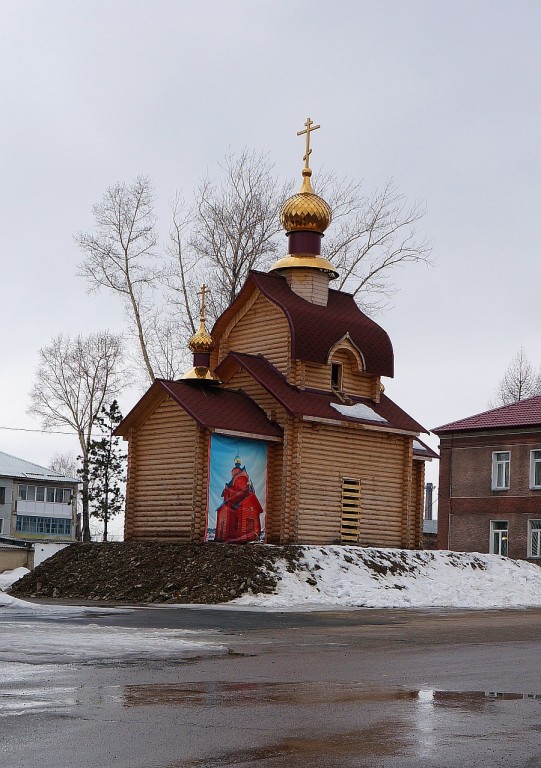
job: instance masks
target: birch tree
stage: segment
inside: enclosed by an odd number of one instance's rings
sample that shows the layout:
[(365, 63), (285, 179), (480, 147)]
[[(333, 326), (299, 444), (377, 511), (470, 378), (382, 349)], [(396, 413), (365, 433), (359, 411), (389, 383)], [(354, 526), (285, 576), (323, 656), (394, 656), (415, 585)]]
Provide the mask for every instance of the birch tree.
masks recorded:
[(39, 350), (39, 359), (33, 387), (30, 394), (31, 402), (28, 412), (40, 419), (44, 430), (67, 426), (76, 434), (81, 452), (82, 472), (82, 541), (90, 541), (88, 457), (95, 420), (105, 402), (110, 401), (121, 392), (126, 383), (121, 367), (122, 353), (122, 340), (120, 336), (104, 331), (84, 337), (80, 335), (73, 339), (68, 335), (61, 334), (53, 338), (50, 344)]
[(93, 207), (95, 232), (79, 232), (75, 238), (84, 255), (80, 268), (80, 274), (87, 279), (90, 290), (107, 289), (121, 298), (130, 321), (127, 328), (135, 336), (141, 357), (150, 380), (155, 379), (155, 372), (147, 348), (145, 324), (152, 305), (151, 294), (160, 272), (156, 259), (158, 238), (155, 225), (153, 188), (148, 178), (140, 176), (130, 184), (118, 183), (106, 189), (102, 201)]

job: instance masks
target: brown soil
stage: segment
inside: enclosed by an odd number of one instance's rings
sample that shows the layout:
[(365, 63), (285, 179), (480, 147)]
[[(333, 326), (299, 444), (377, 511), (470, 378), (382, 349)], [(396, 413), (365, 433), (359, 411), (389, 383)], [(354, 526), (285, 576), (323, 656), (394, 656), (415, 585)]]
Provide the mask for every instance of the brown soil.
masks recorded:
[(191, 603), (210, 604), (230, 601), (246, 592), (257, 593), (273, 593), (279, 579), (276, 566), (277, 559), (286, 559), (288, 569), (297, 570), (300, 550), (296, 546), (276, 547), (264, 545), (186, 544), (143, 542), (105, 543), (78, 543), (61, 550), (13, 585), (9, 593), (18, 598), (50, 598), (141, 603)]

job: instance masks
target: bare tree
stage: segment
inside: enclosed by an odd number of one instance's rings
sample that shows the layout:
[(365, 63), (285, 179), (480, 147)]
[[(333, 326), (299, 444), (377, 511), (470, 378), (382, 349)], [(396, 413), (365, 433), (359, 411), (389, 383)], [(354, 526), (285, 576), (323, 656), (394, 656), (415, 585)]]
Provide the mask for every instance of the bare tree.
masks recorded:
[[(198, 307), (197, 293), (203, 281), (210, 287), (207, 309), (208, 320), (214, 319), (235, 299), (251, 268), (266, 269), (280, 255), (285, 255), (287, 246), (278, 218), (282, 205), (291, 192), (291, 183), (280, 184), (266, 155), (245, 150), (237, 155), (229, 153), (220, 166), (222, 178), (218, 183), (206, 176), (195, 193), (193, 206), (189, 207), (177, 196), (173, 202), (170, 237), (159, 264), (155, 261), (157, 238), (152, 207), (152, 189), (148, 179), (137, 179), (131, 186), (118, 184), (107, 191), (101, 204), (94, 208), (97, 234), (78, 234), (77, 241), (86, 255), (80, 272), (89, 280), (91, 288), (107, 287), (123, 298), (129, 311), (139, 351), (137, 355), (148, 377), (176, 378), (186, 366), (186, 340), (197, 329)], [(390, 278), (401, 265), (418, 262), (430, 263), (431, 248), (427, 240), (416, 236), (416, 226), (424, 214), (422, 206), (408, 203), (392, 181), (372, 195), (364, 195), (361, 183), (319, 173), (318, 193), (327, 199), (333, 210), (333, 225), (326, 234), (323, 252), (341, 274), (335, 287), (352, 292), (360, 306), (367, 311), (381, 310), (394, 289)], [(152, 293), (158, 279), (164, 294)]]
[(121, 297), (131, 320), (130, 329), (133, 329), (150, 382), (155, 378), (154, 370), (147, 350), (145, 322), (151, 306), (150, 294), (161, 271), (156, 266), (156, 248), (158, 240), (155, 225), (153, 188), (148, 178), (139, 176), (132, 184), (118, 183), (107, 189), (101, 202), (93, 207), (96, 227), (95, 233), (79, 232), (75, 239), (85, 255), (79, 273), (88, 280), (90, 290), (108, 289)]
[(333, 223), (324, 243), (325, 256), (333, 263), (339, 273), (336, 288), (350, 291), (356, 298), (358, 304), (367, 312), (377, 312), (384, 308), (388, 298), (395, 290), (391, 280), (391, 273), (401, 265), (418, 262), (431, 263), (431, 247), (427, 239), (416, 237), (415, 226), (426, 213), (420, 204), (408, 204), (392, 180), (368, 197), (363, 194), (361, 183), (346, 179), (338, 180), (333, 174), (322, 178), (319, 193), (328, 200), (333, 212)]
[(510, 404), (541, 394), (541, 370), (537, 373), (528, 359), (523, 347), (521, 347), (512, 360), (497, 388), (494, 401), (490, 402), (491, 407), (501, 406)]
[(86, 337), (78, 336), (72, 340), (68, 335), (59, 335), (53, 338), (49, 345), (39, 350), (39, 361), (31, 394), (31, 404), (27, 412), (41, 419), (44, 430), (65, 425), (73, 429), (78, 439), (82, 457), (82, 497), (83, 541), (90, 541), (88, 485), (88, 455), (93, 427), (97, 416), (105, 401), (110, 401), (122, 390), (126, 382), (120, 367), (122, 352), (122, 340), (120, 336), (105, 332), (99, 332)]
[(290, 184), (279, 185), (267, 156), (244, 150), (238, 156), (229, 153), (220, 166), (226, 178), (218, 186), (207, 177), (200, 185), (195, 196), (195, 211), (192, 223), (189, 251), (205, 273), (205, 281), (211, 286), (209, 315), (216, 317), (232, 302), (240, 290), (250, 270), (268, 264), (278, 251), (276, 236), (281, 230), (279, 218), (280, 208), (290, 189)]
[(49, 464), (49, 468), (60, 475), (62, 475), (73, 478), (77, 478), (79, 475), (79, 466), (77, 457), (74, 452), (62, 452), (60, 453), (56, 453), (52, 458)]

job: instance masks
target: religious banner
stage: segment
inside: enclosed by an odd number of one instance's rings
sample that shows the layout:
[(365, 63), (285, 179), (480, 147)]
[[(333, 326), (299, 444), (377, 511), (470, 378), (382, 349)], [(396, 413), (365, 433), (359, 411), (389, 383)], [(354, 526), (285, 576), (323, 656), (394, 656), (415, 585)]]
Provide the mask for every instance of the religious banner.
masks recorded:
[(210, 442), (209, 459), (209, 479), (207, 500), (207, 522), (205, 540), (210, 541), (233, 543), (265, 542), (267, 490), (267, 444), (263, 441), (212, 434)]

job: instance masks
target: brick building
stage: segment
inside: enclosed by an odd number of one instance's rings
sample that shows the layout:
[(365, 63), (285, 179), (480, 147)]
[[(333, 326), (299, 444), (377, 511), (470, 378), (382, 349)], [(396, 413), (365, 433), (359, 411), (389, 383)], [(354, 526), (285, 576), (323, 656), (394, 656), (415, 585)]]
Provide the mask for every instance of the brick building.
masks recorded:
[(541, 395), (476, 415), (433, 429), (440, 439), (438, 548), (451, 550), (488, 552), (523, 559), (541, 559)]

